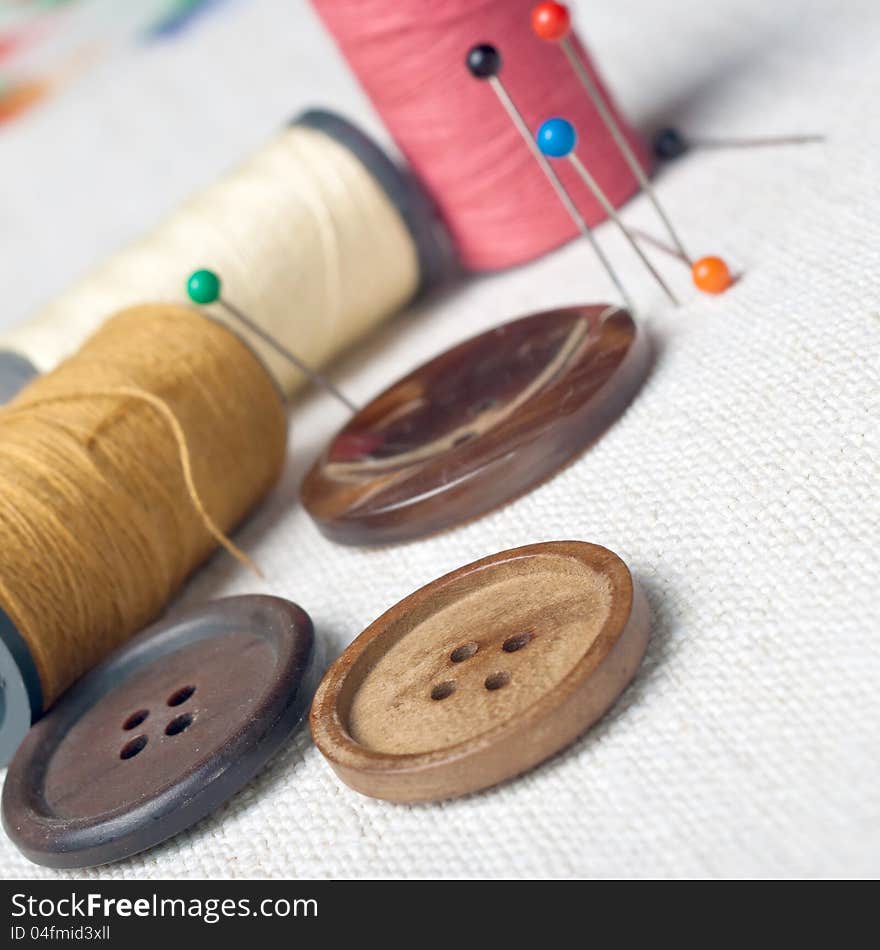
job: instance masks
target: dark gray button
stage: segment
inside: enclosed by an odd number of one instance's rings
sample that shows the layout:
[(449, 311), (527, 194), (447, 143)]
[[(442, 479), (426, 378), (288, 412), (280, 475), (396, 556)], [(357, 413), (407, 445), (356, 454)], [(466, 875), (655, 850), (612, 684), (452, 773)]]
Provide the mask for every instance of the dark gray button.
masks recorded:
[(87, 867), (120, 859), (153, 846), (192, 825), (236, 793), (290, 737), (311, 698), (317, 673), (311, 620), (301, 608), (277, 597), (249, 596), (216, 601), (144, 631), (74, 685), (29, 732), (10, 766), (3, 792), (3, 823), (9, 837), (30, 860), (53, 867)]
[(16, 353), (3, 350), (0, 354), (0, 405), (9, 401), (33, 378), (38, 375), (36, 370), (26, 358)]

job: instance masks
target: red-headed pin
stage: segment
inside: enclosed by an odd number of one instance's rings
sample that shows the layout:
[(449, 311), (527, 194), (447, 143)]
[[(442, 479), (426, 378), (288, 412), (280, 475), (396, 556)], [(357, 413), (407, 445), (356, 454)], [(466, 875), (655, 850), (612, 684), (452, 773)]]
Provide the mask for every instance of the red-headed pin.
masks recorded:
[[(622, 155), (636, 178), (642, 191), (652, 203), (679, 255), (692, 269), (695, 285), (702, 290), (706, 290), (705, 281), (698, 279), (698, 268), (701, 275), (705, 269), (701, 266), (710, 260), (717, 261), (717, 258), (705, 258), (695, 262), (687, 252), (679, 235), (662, 206), (649, 178), (592, 77), (577, 54), (571, 40), (571, 19), (567, 6), (557, 2), (542, 2), (532, 10), (532, 29), (539, 38), (546, 41), (558, 43), (581, 84), (584, 88)], [(707, 292), (717, 293), (721, 291), (712, 290)]]

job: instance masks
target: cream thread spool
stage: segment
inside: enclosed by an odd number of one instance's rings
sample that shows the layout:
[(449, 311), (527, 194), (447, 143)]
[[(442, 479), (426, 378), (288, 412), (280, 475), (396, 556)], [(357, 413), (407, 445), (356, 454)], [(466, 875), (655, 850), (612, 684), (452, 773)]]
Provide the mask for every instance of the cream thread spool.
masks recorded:
[[(321, 366), (411, 300), (419, 290), (439, 280), (452, 270), (452, 251), (430, 204), (414, 180), (353, 124), (329, 111), (313, 110), (305, 113), (245, 163), (191, 199), (150, 233), (116, 254), (0, 342), (0, 402), (11, 397), (30, 374), (49, 371), (77, 348), (112, 313), (147, 301), (182, 301), (181, 272), (200, 263), (222, 272), (229, 290), (264, 331), (297, 352), (311, 366)], [(264, 361), (287, 395), (295, 391), (304, 378), (260, 339), (234, 326)], [(220, 322), (229, 322), (221, 307), (209, 311)]]

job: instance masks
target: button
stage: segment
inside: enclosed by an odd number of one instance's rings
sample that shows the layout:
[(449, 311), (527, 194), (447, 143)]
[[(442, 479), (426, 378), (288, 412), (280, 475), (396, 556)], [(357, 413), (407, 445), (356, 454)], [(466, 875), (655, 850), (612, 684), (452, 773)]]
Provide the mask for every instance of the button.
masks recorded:
[(369, 626), (332, 665), (317, 690), (311, 713), (313, 739), (342, 781), (365, 795), (401, 802), (442, 799), (484, 789), (535, 766), (569, 744), (607, 711), (636, 673), (650, 635), (646, 601), (622, 560), (604, 547), (581, 542), (566, 541), (531, 545), (496, 554), (448, 574), (407, 597)]
[(37, 371), (27, 358), (10, 351), (0, 351), (0, 405), (9, 401), (33, 378), (37, 375)]
[(59, 868), (87, 867), (122, 859), (155, 845), (192, 825), (231, 797), (284, 745), (303, 714), (317, 678), (312, 623), (301, 607), (275, 597), (249, 596), (218, 600), (145, 630), (75, 684), (29, 732), (13, 759), (3, 788), (3, 824), (14, 844), (33, 862)]
[(301, 491), (302, 502), (322, 532), (332, 540), (349, 544), (374, 544), (422, 537), (485, 513), (529, 490), (572, 460), (621, 414), (647, 375), (650, 359), (648, 343), (626, 310), (602, 305), (561, 309), (531, 315), (493, 329), (449, 350), (403, 378), (355, 415), (334, 439), (306, 476)]

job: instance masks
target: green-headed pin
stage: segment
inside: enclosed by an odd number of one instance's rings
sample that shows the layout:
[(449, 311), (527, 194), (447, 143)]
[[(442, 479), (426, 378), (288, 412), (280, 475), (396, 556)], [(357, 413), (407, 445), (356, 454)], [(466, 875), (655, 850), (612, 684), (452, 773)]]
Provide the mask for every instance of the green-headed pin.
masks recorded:
[(308, 366), (287, 348), (228, 301), (221, 294), (221, 279), (217, 273), (208, 269), (198, 269), (191, 274), (187, 281), (187, 293), (192, 302), (199, 305), (206, 305), (217, 303), (230, 315), (237, 320), (318, 385), (325, 389), (353, 413), (358, 411), (357, 407), (325, 377)]
[(219, 301), (221, 290), (221, 282), (219, 276), (213, 271), (206, 269), (201, 269), (193, 272), (187, 282), (187, 292), (192, 302), (201, 305), (207, 305)]

